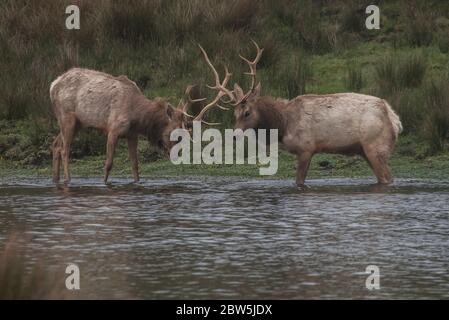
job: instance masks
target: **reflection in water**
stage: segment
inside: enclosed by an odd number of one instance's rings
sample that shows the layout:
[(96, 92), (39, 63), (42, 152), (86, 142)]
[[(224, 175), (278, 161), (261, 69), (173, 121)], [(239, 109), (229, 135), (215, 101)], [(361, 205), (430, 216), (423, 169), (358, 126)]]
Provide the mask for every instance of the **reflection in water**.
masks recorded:
[[(0, 187), (0, 246), (11, 230), (26, 229), (29, 262), (45, 259), (49, 271), (60, 272), (69, 262), (78, 264), (81, 271), (81, 290), (78, 297), (90, 298), (375, 298), (449, 298), (449, 182), (400, 181), (391, 187), (379, 189), (366, 180), (337, 179), (312, 181), (311, 188), (305, 191), (297, 191), (290, 180), (248, 180), (212, 178), (201, 180), (152, 180), (136, 185), (117, 180), (107, 188), (96, 180), (77, 179), (68, 187), (56, 187), (46, 180), (20, 181), (5, 181)], [(380, 268), (381, 290), (369, 291), (365, 288), (365, 267), (372, 264)]]

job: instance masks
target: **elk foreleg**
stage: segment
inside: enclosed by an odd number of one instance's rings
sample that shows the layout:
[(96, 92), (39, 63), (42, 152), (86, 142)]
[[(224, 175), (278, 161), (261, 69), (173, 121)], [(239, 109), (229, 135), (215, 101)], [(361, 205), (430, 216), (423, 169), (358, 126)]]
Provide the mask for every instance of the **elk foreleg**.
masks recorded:
[(105, 171), (104, 182), (106, 185), (108, 178), (108, 177), (113, 165), (113, 158), (118, 138), (116, 134), (110, 132), (108, 135), (107, 142), (106, 160), (105, 167)]

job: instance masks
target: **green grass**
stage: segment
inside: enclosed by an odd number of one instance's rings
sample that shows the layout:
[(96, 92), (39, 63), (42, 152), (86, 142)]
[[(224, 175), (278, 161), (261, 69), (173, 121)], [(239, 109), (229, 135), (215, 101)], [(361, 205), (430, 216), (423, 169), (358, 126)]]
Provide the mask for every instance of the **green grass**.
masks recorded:
[[(262, 94), (286, 98), (305, 93), (319, 94), (352, 91), (375, 95), (387, 99), (401, 117), (408, 139), (421, 144), (422, 160), (434, 155), (438, 159), (449, 150), (449, 97), (449, 59), (446, 40), (449, 29), (449, 3), (433, 0), (427, 5), (398, 0), (381, 2), (381, 30), (366, 30), (363, 24), (365, 1), (343, 0), (317, 2), (289, 0), (230, 1), (200, 0), (173, 1), (145, 0), (122, 3), (103, 0), (78, 2), (82, 13), (81, 30), (69, 31), (64, 28), (65, 7), (72, 2), (65, 0), (5, 0), (0, 5), (0, 137), (0, 159), (5, 170), (25, 168), (34, 165), (43, 170), (51, 160), (50, 145), (58, 129), (50, 108), (48, 93), (50, 82), (70, 67), (77, 66), (95, 69), (116, 75), (125, 74), (139, 84), (145, 83), (144, 94), (150, 98), (161, 96), (176, 105), (187, 84), (199, 84), (200, 94), (210, 97), (213, 93), (204, 86), (212, 82), (211, 75), (200, 54), (197, 44), (204, 46), (220, 72), (228, 65), (235, 81), (246, 87), (248, 80), (244, 73), (248, 68), (238, 57), (238, 52), (250, 57), (255, 53), (249, 39), (255, 39), (265, 50), (258, 67), (258, 77), (262, 84)], [(101, 172), (105, 138), (88, 131), (80, 134), (72, 148), (74, 172), (94, 174)], [(215, 168), (198, 166), (174, 169), (166, 160), (142, 166), (142, 174), (225, 174), (234, 175), (258, 171), (250, 166)], [(233, 127), (232, 112), (211, 111), (210, 121), (223, 123), (223, 127)], [(351, 174), (351, 169), (315, 170), (312, 166), (311, 174)], [(283, 154), (279, 175), (286, 176), (293, 161)], [(116, 173), (125, 175), (128, 165), (119, 163), (124, 156), (119, 154), (116, 160)], [(400, 155), (405, 167), (412, 161)], [(392, 72), (380, 72), (391, 67)]]
[[(238, 165), (175, 165), (165, 158), (154, 161), (145, 161), (141, 155), (140, 159), (140, 174), (142, 178), (167, 177), (211, 176), (224, 177), (235, 177), (261, 179), (290, 179), (294, 182), (296, 161), (294, 156), (284, 151), (279, 152), (279, 164), (277, 173), (272, 176), (259, 176), (259, 166), (250, 164)], [(432, 179), (449, 180), (449, 153), (443, 153), (433, 156), (426, 156), (424, 145), (416, 143), (413, 138), (405, 135), (399, 142), (390, 162), (391, 167), (394, 177), (399, 178), (418, 179)], [(337, 155), (319, 154), (314, 156), (308, 174), (308, 179), (342, 177), (375, 177), (367, 164), (360, 156), (347, 156)], [(0, 160), (1, 179), (31, 178), (29, 177), (51, 178), (51, 163), (47, 163), (37, 166), (24, 166), (10, 161)], [(70, 169), (73, 177), (95, 177), (101, 180), (103, 174), (104, 156), (91, 156), (80, 159), (72, 159)], [(130, 166), (125, 148), (121, 145), (114, 159), (114, 166), (111, 177), (118, 177), (132, 179)]]

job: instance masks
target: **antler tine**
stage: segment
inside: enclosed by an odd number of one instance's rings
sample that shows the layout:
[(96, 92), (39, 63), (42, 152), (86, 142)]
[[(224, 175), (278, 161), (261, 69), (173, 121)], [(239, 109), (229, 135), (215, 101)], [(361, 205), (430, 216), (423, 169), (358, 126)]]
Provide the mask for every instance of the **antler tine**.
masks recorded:
[(225, 107), (224, 107), (220, 105), (217, 103), (216, 105), (218, 108), (226, 111), (230, 109)]
[(244, 57), (240, 54), (239, 55), (240, 58), (249, 64), (251, 69), (250, 71), (252, 71), (249, 73), (245, 73), (247, 74), (251, 74), (256, 70), (252, 68), (254, 65), (254, 68), (259, 61), (264, 50), (263, 48), (261, 49), (256, 42), (252, 39), (251, 40), (254, 45), (255, 45), (257, 52), (255, 59), (252, 61)]
[[(223, 96), (227, 94), (224, 90), (219, 90), (217, 95), (214, 100), (205, 106), (195, 118), (194, 121), (201, 121), (207, 124), (212, 125), (211, 123), (208, 123), (203, 120), (202, 119), (206, 112), (210, 109), (216, 105), (220, 108), (224, 108), (220, 106), (219, 107), (218, 103), (221, 99)], [(231, 76), (231, 73), (229, 73), (227, 68), (225, 68), (225, 77), (222, 83), (220, 85), (219, 81), (216, 86), (219, 88), (225, 88)], [(218, 123), (214, 123), (215, 126)]]
[(195, 85), (189, 85), (186, 90), (185, 93), (185, 98), (186, 96), (189, 103), (193, 103), (200, 102), (206, 100), (206, 98), (204, 98), (192, 99), (190, 95), (191, 90), (195, 87), (197, 86)]
[(254, 45), (255, 45), (257, 52), (256, 56), (253, 61), (251, 61), (240, 54), (239, 53), (239, 57), (243, 60), (249, 65), (250, 71), (245, 73), (246, 74), (251, 76), (251, 86), (249, 91), (245, 94), (243, 98), (233, 104), (236, 105), (240, 103), (248, 97), (254, 89), (255, 88), (256, 80), (256, 71), (257, 73), (256, 67), (261, 57), (264, 50), (263, 48), (261, 49), (256, 42), (252, 39), (251, 40)]
[(220, 102), (221, 102), (225, 104), (229, 104), (233, 102), (233, 100), (229, 99), (230, 100), (225, 100), (222, 98), (221, 97)]
[[(222, 91), (229, 97), (230, 101), (236, 101), (236, 98), (230, 90), (225, 87), (226, 84), (220, 84), (220, 78), (218, 73), (216, 69), (211, 62), (206, 52), (201, 45), (198, 45), (203, 54), (206, 61), (213, 73), (215, 78), (215, 84), (214, 86), (206, 85), (210, 89)], [(228, 70), (227, 66), (225, 66), (225, 74), (230, 76), (232, 75)]]
[(206, 98), (194, 99), (191, 98), (190, 94), (191, 90), (196, 86), (194, 85), (188, 85), (185, 91), (184, 97), (180, 101), (177, 108), (178, 109), (185, 115), (189, 117), (194, 118), (194, 117), (187, 113), (188, 110), (193, 103), (200, 102), (206, 100)]

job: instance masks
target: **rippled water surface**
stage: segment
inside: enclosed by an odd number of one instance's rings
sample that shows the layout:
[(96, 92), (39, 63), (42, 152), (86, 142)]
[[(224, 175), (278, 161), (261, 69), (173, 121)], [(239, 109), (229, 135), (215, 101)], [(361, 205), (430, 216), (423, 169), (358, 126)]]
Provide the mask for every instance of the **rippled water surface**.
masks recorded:
[[(55, 186), (47, 180), (3, 181), (0, 187), (0, 246), (13, 230), (24, 230), (26, 235), (27, 259), (31, 261), (46, 260), (46, 269), (64, 273), (67, 263), (77, 263), (81, 272), (81, 289), (78, 296), (86, 298), (363, 298), (449, 298), (449, 183), (417, 180), (398, 180), (393, 187), (380, 188), (370, 185), (371, 180), (332, 179), (310, 181), (311, 188), (303, 193), (295, 189), (291, 180), (247, 180), (215, 178), (199, 179), (149, 179), (138, 185), (128, 184), (128, 180), (115, 179), (111, 186), (104, 186), (99, 179), (75, 179), (69, 187)], [(380, 289), (370, 291), (365, 288), (365, 267), (376, 264), (380, 270)]]

